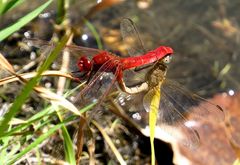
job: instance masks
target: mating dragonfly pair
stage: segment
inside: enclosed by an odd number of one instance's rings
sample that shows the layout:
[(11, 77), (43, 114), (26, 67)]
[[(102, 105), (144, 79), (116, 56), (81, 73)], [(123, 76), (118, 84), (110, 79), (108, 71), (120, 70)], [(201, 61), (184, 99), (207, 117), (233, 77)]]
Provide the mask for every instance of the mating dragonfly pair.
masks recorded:
[[(174, 81), (166, 79), (167, 65), (170, 61), (173, 54), (173, 49), (166, 46), (161, 46), (154, 50), (146, 52), (141, 41), (134, 23), (128, 18), (122, 20), (121, 25), (121, 31), (123, 39), (126, 41), (132, 40), (132, 45), (128, 49), (129, 57), (121, 57), (107, 51), (77, 46), (67, 46), (68, 50), (73, 51), (79, 55), (78, 59), (75, 63), (81, 76), (79, 77), (88, 79), (87, 85), (79, 94), (75, 99), (83, 99), (91, 102), (98, 99), (98, 105), (104, 100), (109, 93), (116, 81), (122, 92), (116, 99), (116, 102), (120, 104), (123, 108), (134, 111), (131, 116), (132, 119), (144, 127), (148, 126), (147, 114), (150, 110), (151, 102), (154, 96), (154, 88), (160, 88), (161, 94), (159, 105), (159, 109), (157, 117), (157, 126), (169, 134), (181, 143), (191, 148), (194, 148), (199, 145), (200, 138), (196, 130), (192, 126), (187, 124), (189, 115), (193, 115), (202, 118), (208, 118), (208, 116), (213, 116), (218, 122), (224, 120), (224, 114), (223, 109), (219, 106), (207, 101), (199, 96), (193, 94)], [(177, 133), (176, 129), (181, 129), (185, 135), (183, 136)], [(80, 103), (81, 101), (76, 101)]]

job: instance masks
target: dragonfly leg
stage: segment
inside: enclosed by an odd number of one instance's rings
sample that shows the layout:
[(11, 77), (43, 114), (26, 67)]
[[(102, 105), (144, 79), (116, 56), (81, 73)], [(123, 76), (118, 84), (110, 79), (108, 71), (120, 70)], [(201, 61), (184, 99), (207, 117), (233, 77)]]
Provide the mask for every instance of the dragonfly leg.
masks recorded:
[(123, 73), (121, 69), (120, 69), (118, 70), (117, 71), (117, 81), (122, 91), (123, 91), (130, 94), (134, 94), (139, 93), (143, 91), (148, 89), (148, 84), (149, 83), (145, 82), (139, 85), (132, 87), (127, 87), (127, 86), (124, 81), (123, 78)]
[(90, 72), (87, 72), (88, 74), (87, 78), (88, 76), (87, 83), (88, 84), (92, 78), (96, 73), (96, 70), (93, 69), (93, 65)]
[[(88, 77), (89, 72), (86, 72), (82, 73), (79, 71), (75, 71), (71, 72), (71, 73), (76, 79), (81, 80), (85, 79), (85, 77)], [(81, 75), (78, 75), (78, 73), (81, 73)]]

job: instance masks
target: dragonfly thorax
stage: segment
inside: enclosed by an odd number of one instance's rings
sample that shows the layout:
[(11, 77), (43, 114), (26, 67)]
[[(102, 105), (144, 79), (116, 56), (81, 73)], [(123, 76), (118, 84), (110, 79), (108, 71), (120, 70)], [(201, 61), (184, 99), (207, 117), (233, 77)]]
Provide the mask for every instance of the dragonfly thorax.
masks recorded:
[(108, 52), (104, 52), (106, 51), (103, 52), (99, 54), (94, 56), (92, 60), (95, 65), (102, 65), (109, 61), (110, 60), (117, 57), (114, 56), (114, 55)]

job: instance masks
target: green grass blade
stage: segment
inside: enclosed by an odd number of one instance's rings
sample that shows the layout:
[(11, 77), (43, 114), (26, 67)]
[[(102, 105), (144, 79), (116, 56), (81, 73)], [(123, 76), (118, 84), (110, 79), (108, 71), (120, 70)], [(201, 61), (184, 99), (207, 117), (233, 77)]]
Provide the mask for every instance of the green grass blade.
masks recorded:
[[(66, 161), (72, 165), (75, 165), (76, 163), (75, 154), (73, 146), (73, 143), (67, 130), (65, 126), (63, 126), (62, 129), (62, 134), (64, 139), (65, 157)], [(80, 110), (80, 113), (83, 113), (93, 108), (96, 104), (97, 103), (93, 103), (91, 104), (90, 104), (86, 106)], [(58, 112), (59, 119), (62, 120), (60, 115)]]
[(4, 40), (6, 38), (10, 35), (18, 30), (24, 26), (40, 14), (43, 10), (47, 8), (53, 0), (48, 0), (48, 1), (36, 9), (25, 16), (19, 19), (17, 22), (10, 26), (0, 31), (0, 41)]
[(84, 22), (90, 30), (93, 35), (95, 38), (99, 49), (103, 49), (103, 47), (100, 36), (99, 35), (95, 28), (90, 22), (85, 19), (84, 18)]
[[(24, 129), (25, 129), (34, 123), (40, 120), (42, 120), (43, 117), (45, 117), (49, 116), (55, 112), (53, 111), (50, 112), (52, 113), (49, 113), (44, 110), (46, 113), (42, 113), (42, 111), (35, 115), (33, 116), (37, 116), (38, 115), (38, 117), (34, 117), (33, 119), (29, 119), (27, 122), (13, 128), (9, 131), (5, 133), (4, 134), (1, 138), (0, 136), (0, 140), (1, 139), (8, 136), (13, 136), (11, 135), (17, 132), (19, 132)], [(40, 113), (43, 115), (39, 116), (38, 114)], [(45, 109), (47, 110), (50, 108)]]
[(49, 128), (48, 132), (42, 135), (38, 138), (32, 143), (29, 145), (23, 150), (18, 154), (11, 160), (7, 163), (10, 165), (17, 161), (20, 158), (30, 151), (34, 149), (36, 149), (34, 148), (38, 146), (36, 145), (38, 145), (50, 136), (67, 123), (73, 120), (74, 116), (72, 116), (62, 122), (56, 125), (50, 129)]
[(32, 78), (24, 87), (21, 93), (15, 100), (9, 110), (4, 116), (4, 118), (0, 123), (0, 138), (4, 133), (7, 128), (8, 128), (8, 124), (11, 120), (19, 111), (21, 107), (26, 100), (30, 94), (35, 85), (38, 83), (41, 77), (41, 75), (43, 72), (44, 71), (48, 69), (48, 68), (51, 64), (56, 58), (61, 51), (64, 46), (67, 42), (71, 34), (67, 35), (65, 35), (61, 40), (60, 42), (51, 53), (43, 64), (39, 69), (37, 73), (36, 77)]
[(65, 3), (66, 0), (58, 0), (57, 3), (57, 19), (56, 20), (57, 24), (61, 24), (62, 23), (64, 19), (66, 14)]
[(2, 1), (4, 0), (1, 0), (0, 5), (0, 15), (2, 15), (6, 13), (8, 11), (16, 7), (25, 1), (26, 0), (12, 0), (5, 2)]
[(75, 153), (73, 143), (69, 134), (66, 127), (64, 125), (62, 128), (62, 133), (64, 140), (64, 145), (65, 151), (64, 149), (65, 154), (65, 158), (68, 163), (72, 165), (75, 165), (76, 164)]

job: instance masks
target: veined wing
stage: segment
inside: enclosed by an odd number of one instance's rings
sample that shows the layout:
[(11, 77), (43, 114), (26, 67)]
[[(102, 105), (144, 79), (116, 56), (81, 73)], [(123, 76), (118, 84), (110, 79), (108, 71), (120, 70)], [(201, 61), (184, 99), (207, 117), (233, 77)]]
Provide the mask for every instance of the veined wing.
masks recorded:
[(161, 88), (162, 91), (168, 100), (171, 100), (178, 111), (185, 116), (189, 116), (190, 115), (195, 118), (197, 119), (201, 118), (202, 119), (209, 120), (213, 120), (217, 122), (220, 122), (224, 120), (225, 116), (224, 111), (220, 106), (213, 103), (191, 92), (178, 83), (174, 81), (169, 80), (165, 80), (162, 85)]
[(116, 80), (117, 75), (106, 71), (110, 69), (117, 61), (114, 59), (112, 59), (103, 64), (93, 76), (88, 83), (80, 92), (76, 97), (74, 101), (74, 103), (85, 106), (91, 103), (98, 101), (98, 104), (100, 104), (105, 98), (112, 88)]
[[(90, 59), (92, 59), (93, 56), (97, 54), (99, 54), (103, 52), (103, 50), (96, 49), (92, 48), (85, 47), (74, 45), (66, 45), (64, 50), (63, 51), (65, 50), (70, 53), (69, 62), (69, 69), (74, 72), (78, 71), (77, 61), (78, 61), (81, 56), (85, 56)], [(31, 39), (25, 39), (24, 42), (26, 42), (29, 46), (36, 47), (40, 49), (40, 54), (44, 56), (47, 56), (53, 50), (56, 45), (55, 43), (45, 41), (33, 38)], [(54, 63), (57, 69), (63, 62), (64, 62), (62, 56), (59, 56)]]
[[(64, 47), (74, 55), (78, 57), (81, 57), (79, 56), (84, 55), (90, 58), (95, 55), (103, 52), (104, 50), (97, 49), (91, 48), (75, 45), (67, 45)], [(36, 47), (42, 49), (40, 50), (44, 50), (49, 47), (55, 47), (56, 45), (55, 43), (42, 40), (34, 38), (30, 38), (32, 39), (25, 39), (24, 42), (25, 42), (30, 46)]]
[[(172, 101), (168, 99), (168, 96), (163, 92), (161, 92), (160, 104), (160, 108), (158, 112), (156, 128), (158, 128), (165, 132), (169, 135), (175, 140), (188, 147), (192, 149), (194, 149), (198, 147), (200, 143), (200, 138), (196, 130), (184, 124), (188, 121), (187, 120), (177, 109)], [(150, 104), (153, 97), (155, 93), (153, 89), (152, 89), (144, 96), (143, 103), (145, 109), (148, 113), (150, 110)], [(156, 134), (158, 134), (157, 131)]]
[[(146, 54), (147, 51), (145, 49), (142, 41), (139, 35), (139, 33), (136, 27), (136, 26), (132, 20), (128, 18), (124, 18), (121, 22), (120, 26), (121, 30), (121, 34), (124, 41), (129, 45), (127, 49), (128, 51), (128, 55), (132, 57)], [(129, 87), (139, 84), (146, 81), (145, 78), (145, 76), (147, 72), (152, 64), (147, 64), (149, 65), (141, 66), (131, 70), (125, 70), (124, 73), (124, 78), (123, 78), (125, 82)], [(148, 69), (145, 69), (143, 70), (141, 69), (146, 67), (148, 67)], [(137, 71), (137, 70), (141, 70), (142, 71)]]
[[(193, 129), (195, 128), (187, 127), (184, 123), (188, 120), (180, 114), (179, 114), (175, 107), (171, 104), (169, 104), (169, 100), (163, 99), (167, 97), (162, 93), (161, 93), (160, 103), (161, 101), (159, 112), (157, 116), (157, 120), (155, 132), (155, 137), (163, 140), (169, 142), (173, 140), (177, 141), (186, 146), (192, 149), (196, 148), (200, 144), (200, 139), (197, 131)], [(153, 89), (149, 91), (143, 92), (137, 94), (131, 95), (121, 92), (119, 96), (115, 100), (122, 108), (127, 115), (129, 116), (129, 120), (134, 123), (134, 124), (144, 135), (149, 135), (149, 118), (150, 104), (155, 93)], [(163, 109), (163, 107), (167, 107), (168, 105), (168, 109)], [(176, 118), (180, 118), (182, 120), (176, 120)]]
[[(189, 121), (198, 122), (194, 120), (214, 120), (218, 122), (224, 120), (224, 111), (220, 106), (210, 102), (190, 92), (179, 84), (170, 80), (166, 80), (162, 83), (161, 88), (160, 108), (159, 110), (157, 126), (170, 135), (182, 144), (191, 148), (196, 148), (199, 144), (200, 140), (199, 136), (197, 132), (193, 127), (193, 125), (189, 125)], [(152, 99), (154, 95), (154, 90), (152, 89), (144, 96), (143, 103), (144, 108), (148, 113), (150, 110), (150, 104)]]
[(143, 43), (140, 38), (139, 34), (136, 27), (134, 23), (131, 19), (127, 18), (124, 18), (121, 22), (120, 26), (121, 30), (121, 34), (124, 41), (130, 45), (127, 49), (128, 49), (128, 52), (129, 56), (135, 56), (142, 55), (146, 53), (146, 51), (144, 47)]

